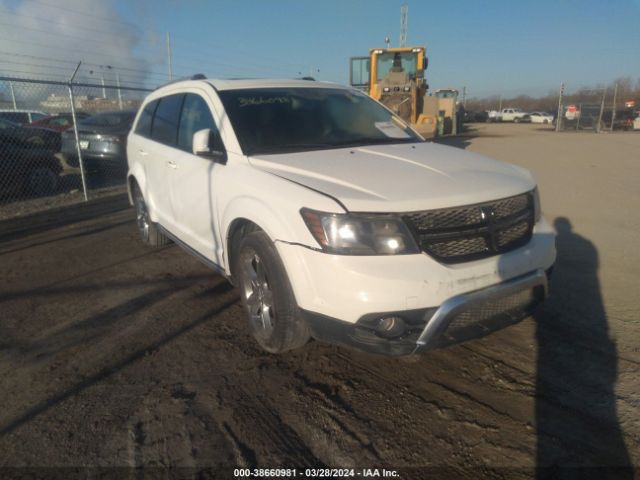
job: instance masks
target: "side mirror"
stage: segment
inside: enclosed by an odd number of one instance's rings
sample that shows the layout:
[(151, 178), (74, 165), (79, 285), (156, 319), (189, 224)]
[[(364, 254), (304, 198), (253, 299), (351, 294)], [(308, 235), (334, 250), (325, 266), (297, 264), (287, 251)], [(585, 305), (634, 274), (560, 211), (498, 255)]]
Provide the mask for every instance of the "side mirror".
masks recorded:
[(211, 129), (203, 129), (194, 133), (193, 137), (192, 146), (192, 150), (193, 154), (198, 155), (209, 154), (211, 151), (209, 144), (209, 141), (211, 133)]
[(222, 147), (220, 150), (212, 149), (210, 145), (218, 143), (221, 145), (221, 142), (216, 142), (214, 136), (218, 133), (213, 131), (210, 129), (204, 129), (197, 131), (193, 134), (192, 145), (192, 153), (196, 155), (211, 159), (225, 164), (227, 157), (226, 153)]

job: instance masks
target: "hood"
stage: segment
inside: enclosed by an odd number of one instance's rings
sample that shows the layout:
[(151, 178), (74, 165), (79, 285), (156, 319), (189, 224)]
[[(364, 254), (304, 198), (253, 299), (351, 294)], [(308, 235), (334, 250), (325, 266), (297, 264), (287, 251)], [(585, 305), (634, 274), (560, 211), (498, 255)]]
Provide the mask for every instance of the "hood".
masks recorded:
[(432, 209), (471, 204), (503, 198), (525, 192), (535, 187), (535, 182), (529, 172), (521, 168), (456, 148), (426, 142), (423, 143), (375, 146), (269, 155), (258, 155), (249, 158), (250, 163), (257, 168), (329, 195), (340, 201), (349, 211), (372, 212), (403, 212)]

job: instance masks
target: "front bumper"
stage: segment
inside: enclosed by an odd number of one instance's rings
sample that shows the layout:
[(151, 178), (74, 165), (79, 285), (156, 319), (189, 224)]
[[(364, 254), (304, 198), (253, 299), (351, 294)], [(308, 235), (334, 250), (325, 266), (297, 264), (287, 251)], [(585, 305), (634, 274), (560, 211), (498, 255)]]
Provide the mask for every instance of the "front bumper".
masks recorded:
[[(365, 350), (393, 355), (403, 355), (435, 347), (453, 333), (466, 335), (479, 326), (475, 321), (483, 312), (472, 312), (471, 306), (483, 304), (491, 306), (493, 300), (508, 297), (513, 290), (535, 292), (533, 305), (525, 305), (523, 315), (498, 315), (499, 319), (490, 319), (479, 328), (494, 329), (526, 317), (546, 295), (546, 281), (544, 272), (550, 270), (556, 259), (555, 232), (545, 220), (541, 219), (535, 226), (531, 240), (525, 245), (512, 251), (483, 259), (457, 264), (441, 264), (427, 254), (386, 256), (349, 256), (331, 255), (294, 244), (276, 241), (276, 245), (290, 280), (296, 300), (316, 338)], [(363, 319), (380, 318), (396, 314), (408, 322), (407, 335), (395, 340), (381, 339), (362, 326)], [(466, 318), (469, 325), (460, 327), (459, 323)]]
[(547, 296), (548, 275), (550, 271), (537, 270), (493, 286), (451, 297), (437, 308), (419, 309), (410, 311), (390, 312), (375, 314), (380, 317), (401, 316), (406, 320), (406, 332), (396, 338), (383, 338), (370, 327), (370, 322), (365, 321), (373, 316), (367, 315), (354, 324), (303, 310), (302, 314), (312, 330), (313, 336), (317, 339), (371, 353), (399, 356), (417, 353), (457, 343), (484, 335), (518, 322), (531, 315)]

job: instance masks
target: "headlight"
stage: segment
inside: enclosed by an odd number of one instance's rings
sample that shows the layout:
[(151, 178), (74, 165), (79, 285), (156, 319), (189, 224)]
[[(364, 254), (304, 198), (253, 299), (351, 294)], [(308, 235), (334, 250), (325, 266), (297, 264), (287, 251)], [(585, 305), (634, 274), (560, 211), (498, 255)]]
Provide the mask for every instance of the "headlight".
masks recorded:
[(537, 186), (533, 191), (534, 213), (534, 223), (536, 223), (540, 220), (542, 215), (541, 208), (540, 200)]
[(378, 255), (411, 254), (420, 252), (412, 235), (402, 220), (392, 215), (378, 214), (339, 214), (320, 212), (303, 208), (300, 213), (313, 236), (325, 252), (330, 253), (348, 255)]

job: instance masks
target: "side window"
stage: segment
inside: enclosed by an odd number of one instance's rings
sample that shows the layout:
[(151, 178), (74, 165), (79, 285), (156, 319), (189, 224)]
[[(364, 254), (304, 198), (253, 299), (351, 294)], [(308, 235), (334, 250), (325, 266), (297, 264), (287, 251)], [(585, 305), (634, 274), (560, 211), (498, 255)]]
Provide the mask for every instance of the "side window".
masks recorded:
[(65, 117), (55, 117), (48, 121), (49, 126), (50, 125), (65, 126), (71, 125), (71, 123), (69, 119)]
[(151, 130), (153, 115), (156, 109), (159, 100), (154, 100), (146, 105), (143, 110), (136, 126), (135, 133), (148, 138), (151, 136)]
[(193, 134), (198, 131), (204, 129), (211, 129), (213, 139), (217, 140), (218, 144), (211, 145), (212, 149), (217, 150), (223, 150), (223, 146), (220, 140), (220, 137), (209, 107), (203, 98), (195, 94), (187, 94), (183, 106), (178, 133), (178, 147), (191, 153), (192, 147)]
[(184, 96), (184, 94), (177, 94), (164, 97), (160, 100), (153, 119), (151, 135), (152, 139), (164, 144), (171, 146), (176, 146), (177, 138), (178, 124)]

